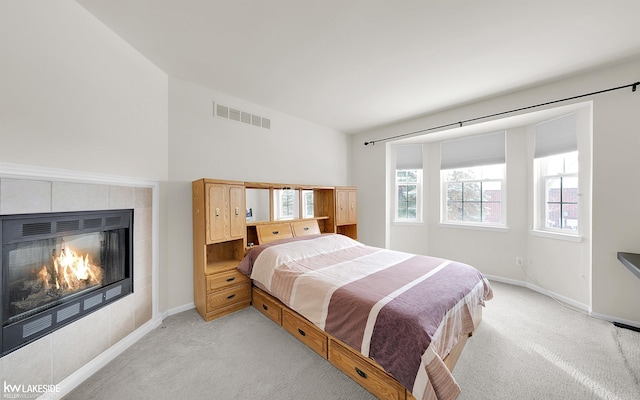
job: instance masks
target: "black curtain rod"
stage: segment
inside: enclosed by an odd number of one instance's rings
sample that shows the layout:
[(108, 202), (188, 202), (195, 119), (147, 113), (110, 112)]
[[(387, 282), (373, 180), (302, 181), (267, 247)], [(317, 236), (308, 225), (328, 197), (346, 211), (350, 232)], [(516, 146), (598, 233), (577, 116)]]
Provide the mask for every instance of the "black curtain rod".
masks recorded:
[(622, 89), (632, 87), (632, 91), (635, 92), (640, 85), (640, 81), (630, 84), (621, 86), (584, 94), (557, 100), (547, 102), (529, 106), (502, 112), (487, 115), (434, 127), (411, 132), (388, 137), (381, 139), (364, 142), (364, 146), (371, 144), (373, 145), (377, 142), (390, 140), (415, 135), (417, 134), (440, 129), (457, 126), (462, 127), (463, 124), (480, 120), (525, 110), (557, 103), (576, 99)]

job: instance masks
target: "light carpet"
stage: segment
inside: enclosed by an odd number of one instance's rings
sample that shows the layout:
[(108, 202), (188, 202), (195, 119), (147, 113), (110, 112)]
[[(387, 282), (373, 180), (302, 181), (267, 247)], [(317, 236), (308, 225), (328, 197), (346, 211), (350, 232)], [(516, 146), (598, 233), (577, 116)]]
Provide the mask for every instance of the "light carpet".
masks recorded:
[[(64, 400), (85, 399), (319, 399), (370, 399), (374, 397), (319, 356), (253, 308), (249, 308), (207, 323), (193, 310), (174, 315), (66, 396)], [(548, 297), (524, 288), (492, 281), (495, 298), (487, 303), (482, 322), (474, 335), (468, 342), (453, 373), (462, 390), (459, 400), (500, 399), (591, 399), (640, 400), (640, 333), (619, 328), (569, 308)]]

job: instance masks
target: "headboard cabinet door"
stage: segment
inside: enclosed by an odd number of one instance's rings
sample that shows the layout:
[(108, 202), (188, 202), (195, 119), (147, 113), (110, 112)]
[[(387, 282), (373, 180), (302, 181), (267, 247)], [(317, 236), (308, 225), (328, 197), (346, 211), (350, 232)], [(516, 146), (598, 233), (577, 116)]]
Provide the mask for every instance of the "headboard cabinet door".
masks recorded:
[(276, 223), (261, 225), (256, 226), (259, 244), (263, 244), (268, 243), (273, 241), (288, 238), (294, 237), (290, 222), (284, 222), (282, 223)]
[(299, 236), (312, 235), (321, 233), (317, 220), (304, 220), (302, 221), (296, 221), (291, 223), (293, 231), (294, 236), (298, 237)]

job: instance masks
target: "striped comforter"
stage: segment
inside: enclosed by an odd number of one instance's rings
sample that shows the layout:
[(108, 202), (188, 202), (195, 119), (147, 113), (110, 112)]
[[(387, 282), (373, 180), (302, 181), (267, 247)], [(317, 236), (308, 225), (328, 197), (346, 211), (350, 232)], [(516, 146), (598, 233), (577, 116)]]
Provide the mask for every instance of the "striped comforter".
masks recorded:
[(374, 360), (393, 376), (418, 399), (456, 399), (460, 390), (452, 375), (442, 361), (460, 337), (473, 331), (479, 322), (480, 308), (492, 295), (491, 287), (481, 273), (469, 265), (438, 258), (416, 255), (366, 246), (343, 235), (328, 234), (300, 237), (258, 246), (248, 253), (239, 268), (253, 279), (255, 284), (279, 299), (286, 305), (306, 318), (318, 327)]

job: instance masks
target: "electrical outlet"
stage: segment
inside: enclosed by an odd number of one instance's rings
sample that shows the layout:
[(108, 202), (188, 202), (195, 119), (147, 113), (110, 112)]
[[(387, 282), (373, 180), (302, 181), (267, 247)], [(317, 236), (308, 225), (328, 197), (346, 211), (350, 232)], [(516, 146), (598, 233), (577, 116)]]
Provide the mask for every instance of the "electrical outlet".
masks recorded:
[(522, 266), (524, 265), (524, 261), (522, 257), (516, 257), (516, 265), (518, 266)]

